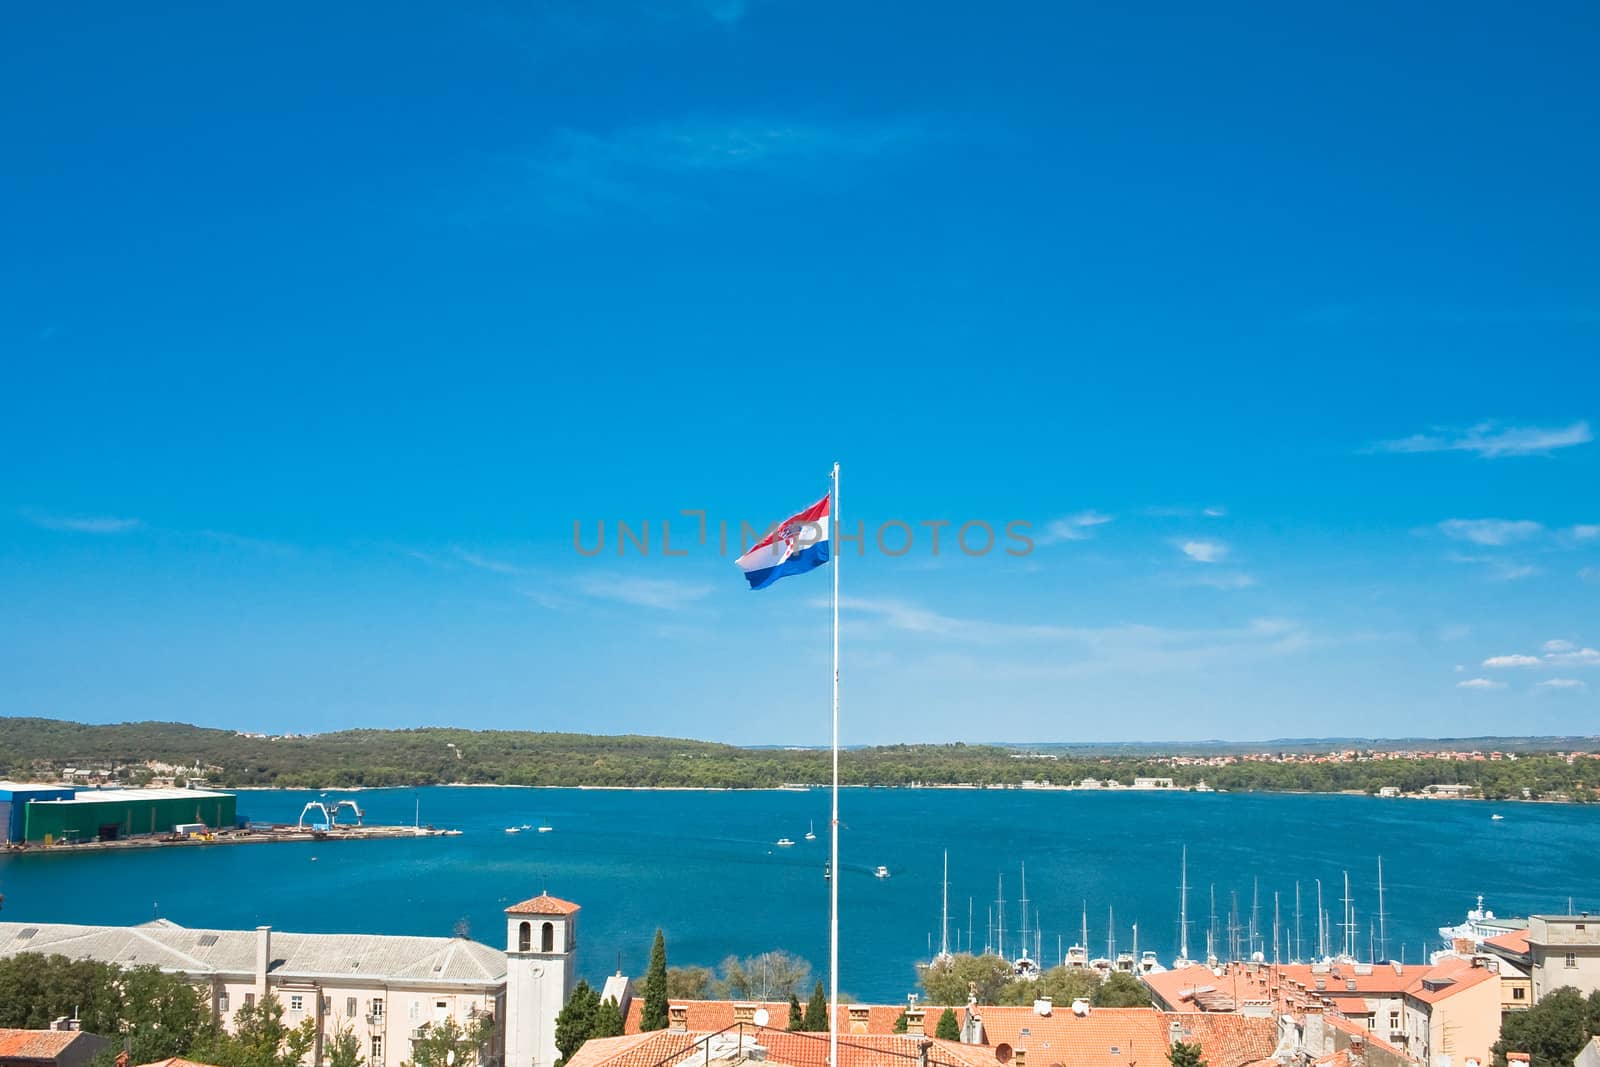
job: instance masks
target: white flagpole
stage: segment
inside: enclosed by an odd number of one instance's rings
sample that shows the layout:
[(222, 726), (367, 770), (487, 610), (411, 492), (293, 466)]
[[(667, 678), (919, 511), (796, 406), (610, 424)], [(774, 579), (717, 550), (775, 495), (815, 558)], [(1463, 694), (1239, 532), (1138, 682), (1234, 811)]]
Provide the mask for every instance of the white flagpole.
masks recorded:
[(833, 573), (832, 618), (833, 669), (832, 684), (832, 796), (830, 906), (830, 1022), (829, 1067), (838, 1067), (839, 998), (838, 985), (839, 959), (838, 887), (843, 875), (839, 861), (839, 702), (838, 695), (839, 673), (839, 570), (841, 553), (839, 549), (839, 465), (836, 461), (832, 468), (829, 516), (829, 547)]

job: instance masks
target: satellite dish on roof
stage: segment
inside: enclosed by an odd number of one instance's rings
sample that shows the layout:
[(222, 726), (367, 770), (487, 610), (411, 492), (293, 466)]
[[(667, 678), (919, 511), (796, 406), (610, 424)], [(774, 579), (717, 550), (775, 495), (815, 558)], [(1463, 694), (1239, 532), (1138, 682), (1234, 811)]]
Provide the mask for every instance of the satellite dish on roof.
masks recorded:
[(769, 1026), (770, 1016), (766, 1009), (763, 1007), (757, 1009), (753, 1017), (754, 1024), (761, 1027)]

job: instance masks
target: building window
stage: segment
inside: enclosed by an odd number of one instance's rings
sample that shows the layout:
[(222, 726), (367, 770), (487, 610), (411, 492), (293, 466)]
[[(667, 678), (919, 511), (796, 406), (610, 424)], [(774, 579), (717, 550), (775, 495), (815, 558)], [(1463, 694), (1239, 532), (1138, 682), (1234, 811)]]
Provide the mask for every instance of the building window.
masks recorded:
[(518, 943), (518, 950), (522, 952), (527, 952), (531, 950), (531, 923), (524, 921), (519, 924)]
[(253, 1008), (255, 1004), (255, 996), (253, 992), (248, 992), (245, 994), (244, 1005), (247, 1008)]
[(289, 1005), (289, 1011), (296, 1013), (300, 1013), (304, 1011), (303, 1002), (303, 997), (300, 995), (291, 995)]
[(229, 1010), (229, 994), (225, 991), (221, 991), (217, 997), (217, 1010), (221, 1013), (227, 1013)]
[(384, 1000), (381, 998), (374, 998), (371, 1003), (372, 1005), (372, 1015), (375, 1020), (381, 1020), (384, 1015)]
[(329, 1015), (332, 1011), (332, 1003), (331, 998), (324, 996), (320, 998), (320, 1012), (324, 1015)]
[(382, 1067), (383, 1061), (383, 1037), (380, 1035), (374, 1035), (371, 1039), (371, 1045), (370, 1062), (376, 1067)]
[(1576, 969), (1577, 965), (1577, 958), (1576, 953), (1570, 952), (1565, 955), (1565, 967), (1569, 969)]
[(353, 1019), (357, 1012), (357, 998), (353, 997), (347, 997), (345, 1004), (345, 1013), (347, 1017)]
[(1512, 988), (1512, 1000), (1524, 1000), (1526, 997), (1526, 988), (1518, 986)]
[(1401, 1021), (1400, 1012), (1391, 1010), (1389, 1014), (1389, 1023), (1391, 1031), (1400, 1029)]
[(408, 1020), (414, 1023), (418, 1020), (420, 1012), (419, 1002), (412, 1000), (408, 1007)]
[(547, 922), (542, 925), (541, 945), (542, 944), (541, 952), (552, 952), (554, 949), (554, 928), (553, 923)]

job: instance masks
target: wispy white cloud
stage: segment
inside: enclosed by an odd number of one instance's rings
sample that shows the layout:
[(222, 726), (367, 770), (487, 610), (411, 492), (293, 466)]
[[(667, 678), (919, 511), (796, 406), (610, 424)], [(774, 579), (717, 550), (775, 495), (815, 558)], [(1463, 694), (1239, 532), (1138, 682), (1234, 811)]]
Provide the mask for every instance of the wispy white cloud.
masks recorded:
[(1543, 657), (1547, 663), (1559, 666), (1600, 666), (1600, 651), (1593, 648), (1585, 647), (1548, 653)]
[(529, 569), (521, 565), (490, 557), (476, 551), (452, 545), (450, 552), (455, 559), (473, 568), (502, 575), (522, 575), (530, 573)]
[(1510, 654), (1490, 657), (1481, 662), (1483, 667), (1494, 669), (1525, 667), (1535, 667), (1541, 665), (1541, 661), (1538, 657), (1521, 654)]
[(706, 184), (715, 180), (799, 170), (811, 175), (823, 168), (902, 152), (932, 136), (925, 122), (906, 120), (831, 123), (763, 117), (698, 117), (597, 133), (567, 129), (557, 133), (529, 163), (530, 171), (540, 179), (548, 205), (559, 210), (580, 210), (603, 206), (661, 207), (692, 197), (716, 195)]
[(664, 579), (649, 579), (623, 574), (595, 574), (580, 576), (576, 581), (576, 587), (584, 596), (662, 610), (680, 610), (709, 596), (712, 591), (711, 586)]
[(1056, 677), (1121, 669), (1176, 669), (1227, 660), (1243, 660), (1291, 653), (1308, 647), (1315, 640), (1307, 628), (1292, 619), (1260, 618), (1232, 627), (1185, 629), (1137, 624), (1089, 627), (1044, 623), (1015, 623), (947, 615), (910, 602), (889, 599), (841, 598), (840, 606), (852, 623), (862, 623), (953, 644), (1010, 648), (1031, 644), (1049, 650), (1050, 663), (1035, 668)]
[(1570, 536), (1576, 540), (1585, 541), (1600, 538), (1600, 524), (1578, 524), (1570, 528), (1568, 532)]
[(1587, 444), (1594, 439), (1589, 422), (1581, 420), (1564, 426), (1508, 426), (1486, 421), (1464, 429), (1439, 428), (1409, 437), (1380, 442), (1368, 451), (1402, 453), (1468, 452), (1486, 458), (1538, 455), (1547, 455), (1559, 449)]
[(1483, 678), (1472, 678), (1457, 683), (1455, 688), (1474, 690), (1495, 690), (1507, 688), (1505, 683)]
[(1566, 678), (1553, 678), (1536, 683), (1535, 688), (1554, 690), (1582, 690), (1587, 688), (1587, 684), (1582, 680)]
[(1034, 535), (1034, 542), (1039, 545), (1048, 545), (1066, 541), (1078, 541), (1090, 539), (1096, 527), (1113, 522), (1116, 517), (1091, 510), (1087, 510), (1075, 514), (1053, 520), (1045, 524), (1041, 532)]
[(25, 508), (21, 514), (29, 522), (41, 528), (54, 531), (93, 534), (119, 534), (139, 529), (144, 525), (141, 519), (103, 516), (65, 516), (48, 514)]
[(1221, 505), (1213, 505), (1200, 508), (1182, 505), (1153, 505), (1139, 509), (1140, 513), (1146, 516), (1160, 518), (1194, 518), (1198, 517), (1221, 518), (1228, 514), (1227, 508)]
[(1564, 638), (1544, 642), (1542, 655), (1536, 656), (1518, 653), (1494, 656), (1484, 660), (1482, 665), (1487, 668), (1582, 667), (1600, 666), (1600, 650), (1589, 647), (1580, 647)]
[(1259, 583), (1255, 576), (1242, 572), (1231, 572), (1225, 573), (1209, 572), (1195, 573), (1191, 572), (1179, 579), (1180, 584), (1195, 586), (1202, 586), (1220, 590), (1236, 590), (1254, 587)]
[(1479, 545), (1498, 547), (1520, 542), (1536, 536), (1544, 531), (1543, 524), (1530, 520), (1512, 520), (1492, 518), (1478, 519), (1460, 519), (1452, 518), (1439, 523), (1437, 527), (1446, 537)]
[(1208, 564), (1222, 562), (1229, 554), (1231, 549), (1225, 544), (1218, 541), (1192, 540), (1182, 542), (1178, 546), (1185, 556), (1194, 561)]
[(1600, 567), (1589, 566), (1581, 568), (1577, 573), (1580, 580), (1587, 582), (1600, 582)]
[(1438, 634), (1439, 641), (1450, 642), (1462, 640), (1471, 635), (1471, 627), (1465, 624), (1448, 624), (1440, 627)]

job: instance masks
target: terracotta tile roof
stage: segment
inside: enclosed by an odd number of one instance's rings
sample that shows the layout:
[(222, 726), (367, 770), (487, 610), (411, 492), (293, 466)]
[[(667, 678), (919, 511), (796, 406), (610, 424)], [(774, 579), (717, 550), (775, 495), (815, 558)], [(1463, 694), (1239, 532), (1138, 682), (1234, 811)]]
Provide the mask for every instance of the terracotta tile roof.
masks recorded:
[(1526, 928), (1486, 939), (1483, 944), (1496, 947), (1518, 955), (1526, 955), (1529, 951), (1529, 932)]
[[(665, 1030), (589, 1041), (568, 1062), (568, 1067), (687, 1067), (701, 1063), (706, 1054), (704, 1042), (711, 1035), (705, 1032)], [(929, 1062), (936, 1067), (998, 1067), (991, 1049), (904, 1035), (840, 1035), (839, 1067), (916, 1067), (921, 1044), (929, 1044)], [(791, 1067), (824, 1067), (828, 1051), (828, 1034), (794, 1033), (779, 1029), (750, 1027), (745, 1030), (746, 1041), (758, 1042), (766, 1051), (766, 1063)], [(718, 1061), (714, 1042), (711, 1063), (730, 1062), (725, 1058)]]
[(1381, 1050), (1408, 1062), (1417, 1062), (1416, 1058), (1398, 1047), (1378, 1037), (1362, 1024), (1330, 1013), (1324, 1017), (1325, 1024), (1333, 1029), (1340, 1030), (1348, 1035), (1362, 1038), (1370, 1048)]
[(567, 1063), (567, 1067), (653, 1067), (669, 1057), (681, 1057), (696, 1048), (696, 1034), (669, 1031), (656, 1031), (647, 1033), (588, 1040)]
[(1404, 990), (1408, 996), (1424, 1003), (1433, 1004), (1489, 981), (1498, 981), (1499, 975), (1485, 967), (1473, 965), (1472, 961), (1463, 959), (1445, 960), (1434, 967), (1419, 974), (1416, 980)]
[(580, 910), (579, 905), (545, 894), (540, 895), (513, 905), (505, 910), (507, 914), (571, 915)]
[(1213, 1013), (1163, 1013), (1169, 1027), (1175, 1022), (1181, 1029), (1184, 1041), (1200, 1043), (1208, 1067), (1238, 1067), (1270, 1059), (1276, 1051), (1278, 1043), (1278, 1027), (1275, 1018)]
[(1342, 1014), (1346, 1016), (1370, 1014), (1367, 1002), (1359, 996), (1342, 996), (1332, 998), (1335, 1008)]
[(33, 1030), (21, 1029), (0, 1029), (0, 1059), (35, 1060), (54, 1060), (64, 1053), (73, 1043), (81, 1038), (93, 1036), (77, 1031)]
[(214, 1065), (205, 1064), (180, 1057), (171, 1057), (166, 1059), (147, 1064), (139, 1065), (139, 1067), (214, 1067)]
[[(674, 998), (669, 1000), (669, 1006), (684, 1007), (687, 1011), (685, 1026), (691, 1032), (715, 1032), (735, 1024), (735, 1001), (683, 1000)], [(765, 1008), (769, 1017), (768, 1026), (773, 1029), (787, 1029), (789, 1008), (788, 1001), (774, 1002), (751, 1002), (755, 1008)], [(624, 1028), (624, 1034), (639, 1034), (643, 1007), (643, 996), (635, 996), (630, 1000)]]
[(1074, 1015), (1070, 1009), (1056, 1010), (1049, 1016), (1039, 1016), (1031, 1007), (987, 1006), (977, 1008), (988, 1043), (1002, 1063), (1011, 1058), (1001, 1046), (1028, 1051), (1028, 1067), (1163, 1067), (1167, 1062), (1168, 1022), (1164, 1014), (1152, 1008), (1094, 1008), (1085, 1016)]

